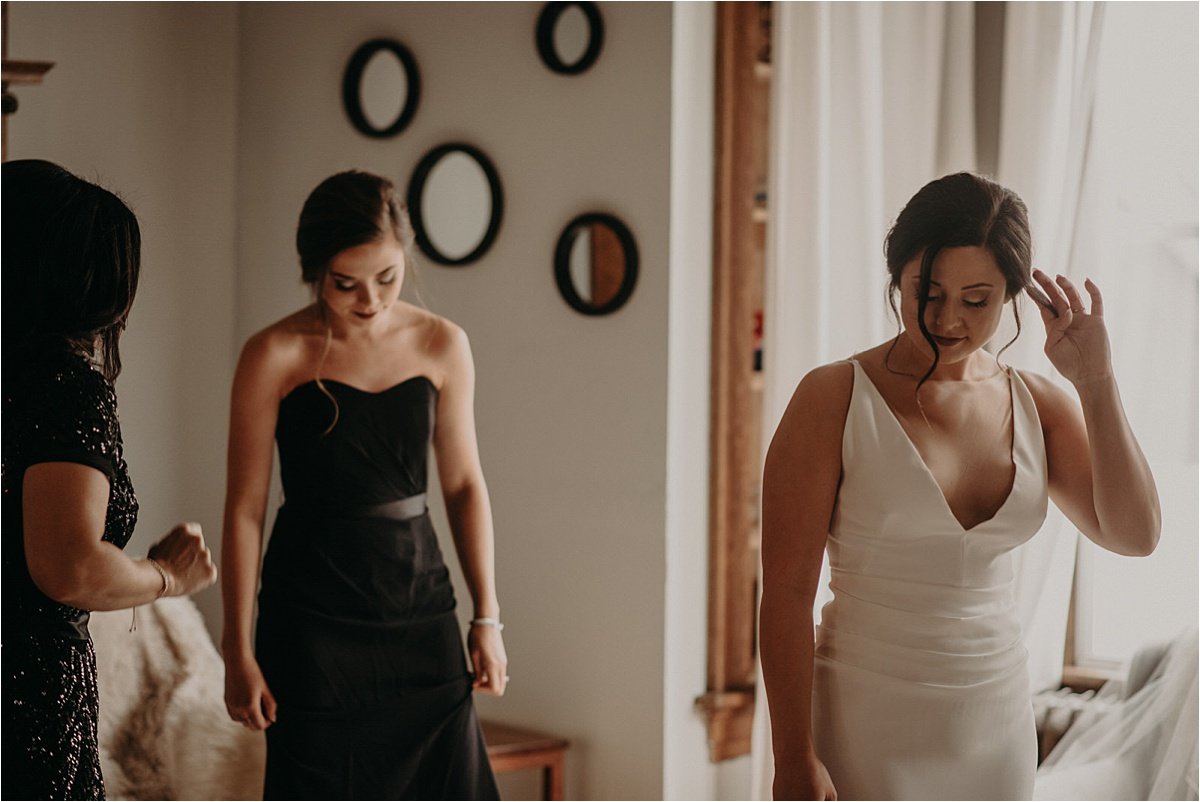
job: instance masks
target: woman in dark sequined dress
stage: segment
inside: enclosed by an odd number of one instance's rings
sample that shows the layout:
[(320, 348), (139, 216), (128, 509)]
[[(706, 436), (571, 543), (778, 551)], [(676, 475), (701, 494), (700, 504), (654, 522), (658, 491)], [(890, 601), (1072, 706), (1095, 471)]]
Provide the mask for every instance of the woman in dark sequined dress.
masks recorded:
[[(467, 336), (457, 325), (399, 299), (406, 270), (411, 269), (412, 231), (391, 182), (362, 172), (333, 175), (311, 193), (300, 216), (297, 240), (303, 278), (314, 290), (317, 301), (249, 338), (234, 378), (223, 555), (225, 616), (226, 703), (232, 719), (267, 734), (266, 799), (495, 799), (497, 792), (473, 706), (472, 689), (502, 695), (508, 678), (494, 579), (492, 519), (476, 444), (473, 410), (474, 372)], [(427, 455), (434, 450), (448, 517), (475, 611), (468, 635), (470, 666), (464, 653), (452, 586), (426, 509)], [(262, 566), (256, 634), (251, 635), (275, 440), (284, 493)]]
[(215, 581), (216, 571), (197, 524), (180, 524), (151, 548), (147, 559), (133, 561), (121, 552), (133, 532), (138, 508), (124, 458), (113, 383), (120, 369), (118, 342), (136, 292), (141, 239), (135, 216), (116, 196), (48, 162), (27, 159), (3, 164), (3, 461), (3, 659), (5, 704), (2, 795), (5, 799), (104, 799), (97, 740), (98, 707), (95, 657), (88, 633), (88, 611), (121, 609), (199, 590)]

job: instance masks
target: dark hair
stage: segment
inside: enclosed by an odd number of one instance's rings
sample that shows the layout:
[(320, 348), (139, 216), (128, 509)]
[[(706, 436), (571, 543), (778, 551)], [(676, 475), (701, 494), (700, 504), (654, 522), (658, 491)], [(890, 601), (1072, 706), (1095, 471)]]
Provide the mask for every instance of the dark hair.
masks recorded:
[[(890, 277), (888, 301), (899, 322), (896, 298), (903, 269), (914, 257), (921, 256), (917, 320), (921, 332), (934, 354), (933, 364), (918, 383), (918, 388), (934, 373), (940, 358), (939, 347), (926, 327), (925, 318), (933, 262), (943, 249), (968, 246), (983, 247), (991, 253), (1006, 282), (1005, 300), (1013, 300), (1025, 289), (1033, 287), (1031, 272), (1032, 250), (1027, 208), (1015, 193), (987, 178), (963, 171), (934, 180), (922, 187), (906, 204), (887, 235), (884, 248)], [(1018, 334), (1000, 350), (1005, 350), (1021, 333), (1020, 313), (1014, 302), (1013, 312)]]
[[(319, 310), (324, 317), (325, 309), (320, 289), (333, 258), (346, 249), (377, 241), (390, 231), (402, 246), (408, 268), (414, 274), (414, 235), (407, 212), (390, 180), (364, 171), (351, 170), (333, 175), (320, 183), (308, 196), (301, 211), (296, 236), (296, 246), (300, 258), (302, 278), (312, 289), (317, 298)], [(316, 371), (316, 386), (333, 403), (334, 415), (324, 435), (332, 431), (340, 415), (340, 407), (319, 376), (331, 344), (332, 333), (327, 320), (325, 347)]]
[(310, 193), (301, 211), (296, 236), (296, 245), (300, 260), (303, 280), (317, 290), (326, 274), (331, 260), (343, 250), (379, 240), (390, 230), (404, 248), (406, 259), (411, 266), (414, 237), (409, 218), (392, 182), (385, 178), (365, 172), (353, 170), (336, 174), (324, 180)]
[(116, 195), (46, 160), (18, 160), (4, 163), (0, 170), (5, 201), (3, 220), (4, 299), (3, 333), (6, 355), (40, 342), (56, 341), (98, 362), (105, 376), (113, 381), (121, 370), (118, 342), (136, 294), (140, 267), (140, 229), (135, 215)]

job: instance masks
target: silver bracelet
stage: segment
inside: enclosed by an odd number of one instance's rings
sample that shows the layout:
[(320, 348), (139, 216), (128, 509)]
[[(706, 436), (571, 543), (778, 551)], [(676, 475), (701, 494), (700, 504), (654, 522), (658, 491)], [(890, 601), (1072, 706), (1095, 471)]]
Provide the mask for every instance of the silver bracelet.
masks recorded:
[(470, 621), (471, 626), (486, 626), (495, 627), (498, 631), (502, 631), (504, 628), (504, 624), (497, 619), (491, 618), (475, 618)]
[[(166, 595), (169, 585), (168, 577), (165, 571), (159, 563), (154, 558), (146, 557), (147, 561), (158, 571), (162, 580), (162, 586), (156, 595), (156, 601)], [(132, 606), (132, 618), (131, 625), (129, 629), (131, 633), (137, 631), (137, 615), (138, 605)]]
[(162, 586), (156, 595), (156, 600), (161, 598), (167, 594), (169, 587), (169, 582), (168, 575), (160, 564), (153, 558), (147, 557), (148, 562), (158, 571), (162, 580)]

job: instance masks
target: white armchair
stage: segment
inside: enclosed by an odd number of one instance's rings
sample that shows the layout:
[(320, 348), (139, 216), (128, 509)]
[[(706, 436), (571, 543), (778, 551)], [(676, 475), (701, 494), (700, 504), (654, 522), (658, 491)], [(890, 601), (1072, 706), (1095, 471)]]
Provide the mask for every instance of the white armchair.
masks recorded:
[(93, 613), (90, 627), (97, 655), (100, 709), (99, 742), (102, 767), (109, 799), (200, 799), (213, 800), (262, 799), (265, 746), (264, 734), (252, 732), (230, 721), (223, 706), (224, 666), (196, 606), (188, 598), (165, 598), (138, 610), (136, 631), (130, 632), (130, 611)]

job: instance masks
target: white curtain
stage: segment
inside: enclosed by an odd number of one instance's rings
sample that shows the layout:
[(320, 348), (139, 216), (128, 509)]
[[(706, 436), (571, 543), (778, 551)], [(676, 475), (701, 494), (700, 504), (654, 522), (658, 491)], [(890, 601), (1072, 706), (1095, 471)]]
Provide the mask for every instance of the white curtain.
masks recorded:
[(1198, 103), (1197, 48), (1200, 41), (1197, 4), (1136, 4), (1106, 3), (1092, 135), (1089, 142), (1076, 259), (1104, 291), (1108, 302), (1105, 313), (1112, 349), (1113, 365), (1130, 422), (1155, 476), (1163, 511), (1162, 537), (1154, 556), (1133, 560), (1112, 555), (1081, 538), (1077, 580), (1075, 645), (1082, 660), (1126, 660), (1141, 644), (1168, 636), (1196, 618), (1197, 558), (1197, 365), (1198, 190), (1197, 119)]
[[(1079, 219), (1104, 11), (1102, 3), (1006, 3), (997, 181), (1020, 194), (1029, 209), (1036, 265), (1049, 274), (1064, 273), (1080, 286), (1087, 272), (1079, 257), (1082, 247)], [(1052, 505), (1041, 532), (1017, 552), (1017, 600), (1025, 641), (1030, 653), (1030, 676), (1034, 691), (1056, 687), (1061, 680), (1069, 602), (1078, 533)], [(1004, 356), (1006, 362), (1065, 383), (1043, 355), (1044, 329), (1034, 304), (1023, 304), (1023, 334)], [(1007, 342), (1015, 331), (1006, 327), (996, 342)]]
[(1087, 705), (1039, 769), (1034, 798), (1041, 800), (1197, 800), (1197, 769), (1198, 641), (1196, 627), (1191, 628), (1165, 643), (1143, 647), (1131, 661), (1124, 680), (1107, 683)]
[[(765, 438), (768, 442), (798, 381), (808, 370), (879, 343), (896, 331), (887, 306), (883, 238), (906, 200), (923, 184), (944, 173), (975, 168), (972, 3), (784, 3), (775, 5), (771, 121), (770, 220), (764, 316)], [(752, 798), (770, 799), (773, 773), (767, 705), (760, 680), (753, 740)], [(817, 610), (828, 599), (822, 592), (817, 599)]]

